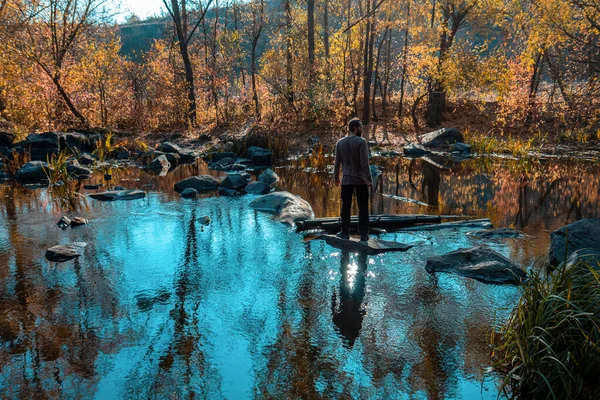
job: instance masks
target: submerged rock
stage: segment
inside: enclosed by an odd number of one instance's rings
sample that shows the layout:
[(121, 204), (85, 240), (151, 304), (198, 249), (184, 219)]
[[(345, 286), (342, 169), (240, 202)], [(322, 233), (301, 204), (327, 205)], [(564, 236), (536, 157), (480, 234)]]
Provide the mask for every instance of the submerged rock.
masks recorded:
[(82, 217), (73, 217), (70, 222), (71, 227), (75, 227), (83, 225), (87, 225), (89, 221), (86, 219)]
[(334, 235), (321, 235), (317, 238), (323, 240), (332, 247), (351, 251), (364, 252), (368, 254), (378, 254), (388, 252), (403, 252), (407, 251), (413, 247), (412, 245), (375, 239), (370, 239), (367, 241), (361, 241), (357, 238), (352, 237), (349, 239), (341, 239)]
[(219, 187), (218, 192), (220, 196), (222, 196), (233, 197), (242, 195), (243, 193), (236, 190), (231, 189), (223, 187)]
[(72, 243), (74, 244), (60, 245), (54, 246), (47, 250), (45, 256), (49, 261), (56, 262), (64, 262), (78, 257), (83, 255), (83, 250), (87, 243)]
[(250, 207), (256, 210), (274, 214), (276, 219), (282, 222), (290, 224), (300, 220), (314, 219), (314, 212), (310, 204), (301, 198), (283, 190), (282, 192), (275, 192), (258, 197), (250, 203)]
[(556, 266), (567, 259), (573, 253), (577, 251), (579, 256), (590, 255), (596, 255), (600, 260), (600, 217), (593, 219), (583, 219), (560, 228), (551, 233), (551, 241), (549, 253), (549, 259), (551, 264)]
[(256, 146), (251, 146), (253, 147), (248, 148), (246, 152), (246, 158), (252, 160), (253, 164), (259, 166), (268, 166), (272, 165), (272, 153), (270, 150), (261, 148)]
[(475, 279), (486, 283), (509, 284), (519, 284), (525, 279), (526, 275), (522, 269), (516, 266), (509, 260), (503, 256), (487, 248), (481, 247), (473, 247), (475, 248), (460, 249), (441, 256), (431, 257), (427, 260), (426, 266), (426, 270), (431, 273), (440, 272), (448, 272)]
[(146, 193), (142, 191), (138, 190), (115, 190), (98, 193), (90, 194), (89, 196), (94, 199), (102, 201), (108, 201), (129, 200), (140, 199), (146, 197)]
[(194, 198), (198, 196), (198, 191), (190, 187), (188, 187), (181, 192), (180, 196), (183, 198)]
[(84, 184), (84, 189), (89, 190), (96, 190), (104, 186), (102, 185), (104, 184), (86, 184), (85, 186)]
[(243, 190), (248, 184), (247, 179), (240, 174), (236, 173), (231, 173), (220, 183), (220, 188), (230, 189), (238, 191)]
[(279, 181), (279, 176), (270, 168), (269, 168), (265, 170), (258, 176), (258, 181), (260, 181), (270, 185)]
[(209, 175), (199, 175), (190, 177), (178, 182), (174, 186), (174, 190), (179, 193), (180, 193), (187, 188), (193, 188), (199, 192), (204, 191), (217, 190), (221, 182), (219, 179)]
[(15, 176), (16, 179), (21, 181), (28, 182), (39, 182), (48, 180), (46, 172), (50, 169), (47, 163), (42, 161), (30, 161), (21, 167), (17, 172)]
[(452, 144), (459, 142), (464, 142), (464, 138), (460, 131), (455, 128), (443, 128), (436, 131), (431, 132), (420, 136), (419, 141), (424, 147), (437, 148), (446, 147)]
[(431, 153), (431, 152), (420, 145), (411, 143), (411, 144), (406, 145), (403, 150), (405, 156), (418, 157), (420, 157)]
[(257, 181), (256, 181), (249, 184), (248, 185), (244, 190), (246, 193), (251, 194), (256, 194), (260, 195), (269, 193), (271, 190), (271, 186), (267, 184), (265, 182)]
[(475, 231), (467, 233), (468, 236), (476, 237), (482, 239), (495, 239), (518, 238), (522, 238), (527, 236), (524, 233), (510, 228), (497, 228), (499, 229), (481, 230)]

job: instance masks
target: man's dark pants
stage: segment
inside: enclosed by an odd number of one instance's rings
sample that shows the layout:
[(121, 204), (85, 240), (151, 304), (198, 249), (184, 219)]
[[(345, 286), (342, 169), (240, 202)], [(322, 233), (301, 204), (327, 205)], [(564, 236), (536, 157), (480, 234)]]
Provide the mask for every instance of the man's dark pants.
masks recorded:
[(359, 233), (362, 235), (367, 235), (368, 233), (369, 216), (368, 205), (369, 194), (368, 185), (364, 184), (362, 185), (342, 185), (341, 190), (342, 208), (341, 212), (342, 228), (342, 233), (346, 234), (349, 233), (350, 225), (352, 200), (353, 194), (356, 193), (356, 197), (359, 209)]

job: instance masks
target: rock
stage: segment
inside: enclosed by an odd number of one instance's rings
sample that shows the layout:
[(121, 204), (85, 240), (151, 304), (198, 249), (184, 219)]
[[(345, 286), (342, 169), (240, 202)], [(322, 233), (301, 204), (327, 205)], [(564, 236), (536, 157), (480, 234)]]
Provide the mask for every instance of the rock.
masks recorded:
[(9, 180), (10, 178), (8, 174), (2, 171), (0, 171), (0, 181), (2, 181)]
[(426, 270), (431, 273), (440, 272), (449, 272), (468, 277), (487, 283), (508, 284), (520, 284), (526, 277), (525, 272), (503, 256), (485, 247), (473, 247), (475, 248), (460, 249), (441, 256), (431, 257), (427, 260), (426, 266)]
[(83, 255), (83, 250), (86, 245), (85, 243), (72, 243), (74, 244), (60, 245), (54, 246), (47, 250), (46, 255), (45, 255), (48, 260), (54, 262), (64, 262), (78, 257)]
[(18, 170), (15, 176), (17, 180), (25, 182), (40, 182), (48, 180), (46, 173), (49, 169), (48, 163), (41, 161), (30, 161)]
[(481, 230), (475, 231), (467, 233), (468, 236), (476, 237), (482, 239), (494, 239), (517, 238), (522, 238), (527, 236), (524, 233), (510, 228), (497, 228), (499, 229)]
[(181, 156), (177, 153), (165, 153), (164, 155), (172, 167), (180, 163), (181, 159)]
[(202, 216), (204, 217), (200, 217), (199, 220), (203, 226), (204, 224), (205, 226), (210, 224), (211, 220), (209, 216)]
[(235, 159), (237, 158), (237, 154), (233, 152), (211, 152), (206, 155), (205, 160), (209, 161), (214, 163), (219, 161), (224, 158), (230, 158)]
[(154, 170), (167, 170), (169, 169), (171, 165), (166, 156), (165, 155), (161, 155), (157, 157), (150, 163), (149, 168), (153, 169)]
[(112, 189), (114, 190), (118, 190), (122, 191), (123, 190), (127, 190), (127, 189), (121, 186), (116, 186)]
[(124, 147), (117, 147), (117, 148), (113, 150), (110, 154), (111, 157), (118, 160), (125, 160), (130, 158), (130, 152)]
[(549, 253), (549, 259), (551, 264), (556, 266), (567, 259), (573, 252), (578, 251), (579, 256), (588, 255), (600, 255), (600, 218), (594, 219), (583, 219), (565, 226), (551, 233), (551, 241)]
[(129, 200), (140, 199), (146, 196), (145, 192), (138, 190), (114, 190), (98, 193), (90, 194), (89, 196), (94, 199), (102, 201), (108, 201)]
[(170, 142), (165, 142), (158, 146), (157, 150), (166, 153), (175, 153), (179, 155), (181, 162), (190, 162), (195, 160), (196, 156), (192, 151), (183, 149), (181, 147)]
[(190, 187), (188, 187), (181, 192), (180, 195), (183, 198), (194, 198), (198, 196), (198, 191)]
[(231, 189), (223, 187), (219, 187), (218, 192), (220, 196), (224, 196), (231, 197), (240, 196), (242, 193), (238, 191)]
[(92, 165), (95, 161), (95, 160), (90, 154), (86, 153), (82, 154), (78, 157), (78, 162), (82, 165)]
[(407, 251), (413, 247), (412, 245), (375, 239), (370, 239), (365, 242), (360, 241), (359, 238), (352, 237), (349, 239), (341, 239), (334, 235), (321, 235), (317, 238), (323, 240), (332, 247), (351, 251), (364, 252), (371, 255), (389, 252), (403, 252)]
[(246, 179), (241, 175), (236, 173), (232, 173), (227, 176), (220, 184), (220, 188), (230, 189), (238, 191), (242, 190), (246, 187), (248, 183)]
[(210, 141), (212, 140), (210, 136), (208, 134), (204, 133), (205, 134), (201, 134), (198, 138), (198, 140), (203, 141)]
[(239, 158), (236, 160), (236, 164), (242, 165), (246, 167), (249, 167), (254, 165), (254, 163), (252, 160), (244, 158)]
[(103, 186), (103, 184), (86, 184), (88, 185), (84, 185), (84, 189), (89, 190), (96, 190)]
[(73, 164), (67, 166), (67, 172), (71, 178), (78, 179), (84, 179), (89, 178), (89, 177), (92, 173), (92, 171), (86, 168)]
[(271, 169), (269, 168), (265, 170), (258, 176), (258, 181), (260, 181), (270, 185), (279, 181), (280, 180), (279, 176)]
[(64, 229), (71, 225), (71, 219), (70, 219), (66, 216), (62, 216), (60, 220), (58, 221), (57, 226), (62, 229)]
[(199, 192), (204, 191), (217, 190), (220, 184), (219, 179), (209, 175), (200, 175), (198, 176), (193, 176), (178, 182), (174, 186), (174, 190), (180, 194), (184, 189), (189, 188), (193, 188)]
[(173, 153), (180, 154), (178, 153), (183, 149), (179, 146), (170, 142), (164, 142), (157, 147), (157, 150), (164, 153)]
[(458, 142), (451, 145), (450, 146), (450, 151), (455, 152), (466, 153), (470, 153), (471, 151), (472, 146), (469, 144), (464, 143), (460, 142)]
[(12, 144), (14, 140), (14, 136), (12, 133), (5, 131), (0, 131), (0, 147), (4, 147), (8, 148), (12, 147)]
[(91, 135), (75, 132), (46, 132), (38, 134), (31, 134), (23, 141), (18, 144), (25, 149), (30, 149), (32, 160), (44, 161), (53, 154), (57, 154), (62, 150), (73, 150), (92, 152), (95, 148), (95, 144), (100, 135)]
[(261, 195), (269, 193), (271, 190), (271, 186), (261, 181), (256, 181), (247, 185), (244, 191), (249, 194)]
[(84, 218), (80, 217), (73, 217), (70, 222), (71, 227), (75, 227), (88, 224), (88, 220)]
[(246, 168), (246, 166), (239, 164), (232, 164), (234, 165), (230, 165), (225, 168), (228, 171), (244, 171)]
[(104, 173), (104, 178), (107, 182), (108, 181), (112, 180), (112, 174), (107, 173), (105, 175)]
[(290, 224), (300, 220), (313, 219), (314, 213), (310, 204), (301, 198), (283, 190), (282, 192), (275, 192), (258, 197), (250, 203), (250, 207), (256, 210), (274, 214), (276, 219), (282, 222)]
[(272, 153), (270, 150), (261, 148), (259, 147), (253, 146), (248, 148), (245, 155), (248, 159), (252, 160), (253, 164), (259, 166), (268, 166), (272, 165)]
[(600, 269), (600, 253), (595, 251), (581, 249), (572, 252), (569, 256), (567, 260), (567, 268), (571, 268), (576, 266), (580, 266), (584, 268), (590, 267), (599, 273)]
[(382, 152), (379, 154), (383, 157), (397, 157), (401, 155), (401, 154), (395, 151), (384, 151), (386, 152)]
[(422, 146), (417, 144), (409, 144), (404, 147), (403, 151), (405, 156), (414, 157), (420, 157), (431, 153), (430, 151), (426, 149)]
[(452, 144), (459, 142), (464, 142), (464, 138), (458, 129), (454, 128), (443, 128), (436, 131), (431, 132), (420, 136), (419, 141), (424, 147), (437, 148), (447, 147)]

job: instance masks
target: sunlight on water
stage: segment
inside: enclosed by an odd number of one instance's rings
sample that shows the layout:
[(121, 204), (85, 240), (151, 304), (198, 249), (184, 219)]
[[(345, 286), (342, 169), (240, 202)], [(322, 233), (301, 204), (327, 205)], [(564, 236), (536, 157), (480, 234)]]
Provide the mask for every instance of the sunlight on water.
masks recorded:
[[(87, 198), (76, 213), (90, 219), (90, 225), (61, 231), (55, 224), (62, 215), (44, 189), (29, 189), (10, 184), (0, 186), (0, 338), (0, 388), (6, 398), (50, 397), (113, 398), (181, 398), (193, 395), (210, 398), (298, 397), (411, 399), (418, 398), (497, 398), (497, 377), (484, 372), (490, 366), (490, 336), (495, 326), (504, 321), (519, 297), (516, 287), (490, 285), (448, 274), (430, 275), (423, 269), (427, 257), (482, 243), (461, 231), (388, 233), (382, 239), (416, 244), (409, 252), (370, 256), (337, 250), (320, 241), (305, 242), (299, 233), (248, 207), (251, 196), (233, 199), (216, 196), (184, 201), (171, 190), (174, 181), (206, 171), (203, 164), (182, 167), (164, 178), (131, 169), (115, 171), (115, 184), (148, 190), (147, 198), (126, 202), (102, 203)], [(491, 217), (497, 226), (507, 225), (516, 216), (517, 226), (530, 235), (528, 239), (486, 243), (526, 266), (545, 251), (550, 230), (577, 216), (562, 208), (559, 192), (545, 193), (546, 181), (527, 181), (525, 201), (499, 172), (483, 180), (467, 166), (447, 172), (439, 188), (440, 206), (430, 213), (463, 213)], [(336, 215), (339, 205), (337, 190), (323, 181), (317, 185), (307, 184), (319, 176), (281, 170), (282, 186), (312, 202), (318, 216)], [(44, 259), (46, 249), (59, 243), (87, 242), (83, 257), (58, 265)], [(584, 186), (564, 186), (560, 178), (552, 185), (578, 194), (579, 216), (590, 216), (599, 204)], [(413, 198), (420, 194), (392, 171), (383, 175), (383, 191)], [(421, 207), (375, 196), (373, 212), (423, 213)], [(210, 216), (211, 224), (203, 226), (203, 216)], [(102, 174), (96, 174), (90, 181), (101, 182)]]

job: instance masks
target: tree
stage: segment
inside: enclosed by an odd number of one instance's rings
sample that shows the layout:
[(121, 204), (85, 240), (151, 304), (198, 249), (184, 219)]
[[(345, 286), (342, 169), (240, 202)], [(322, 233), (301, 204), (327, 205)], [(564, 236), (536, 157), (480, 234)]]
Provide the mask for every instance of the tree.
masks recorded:
[(88, 125), (87, 120), (75, 105), (63, 84), (63, 73), (66, 65), (73, 56), (77, 45), (89, 35), (94, 25), (106, 21), (109, 15), (105, 6), (107, 0), (43, 0), (15, 4), (19, 12), (19, 34), (11, 35), (7, 40), (11, 42), (20, 55), (36, 64), (46, 76), (50, 78), (58, 93), (74, 117), (83, 125)]
[(194, 10), (197, 15), (197, 20), (190, 31), (189, 26), (189, 22), (191, 10), (188, 10), (187, 0), (169, 0), (162, 0), (173, 21), (179, 47), (180, 53), (184, 67), (188, 102), (187, 118), (188, 122), (191, 126), (195, 126), (197, 118), (196, 111), (196, 102), (193, 67), (190, 59), (189, 46), (194, 34), (203, 20), (213, 0), (207, 0), (206, 4), (204, 7), (201, 0), (198, 4), (198, 9)]

